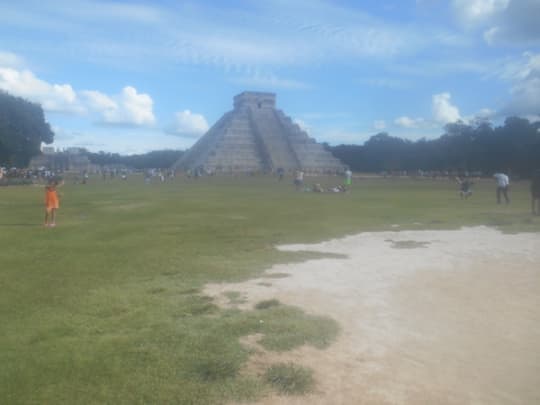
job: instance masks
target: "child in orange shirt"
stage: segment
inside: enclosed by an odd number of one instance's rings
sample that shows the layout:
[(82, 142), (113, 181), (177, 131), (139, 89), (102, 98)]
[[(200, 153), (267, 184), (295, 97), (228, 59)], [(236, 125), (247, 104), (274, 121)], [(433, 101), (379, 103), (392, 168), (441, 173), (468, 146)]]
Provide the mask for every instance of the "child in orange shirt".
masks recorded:
[(51, 179), (45, 188), (45, 226), (50, 227), (54, 227), (57, 225), (55, 223), (56, 211), (59, 207), (59, 200), (57, 192), (57, 187), (59, 187), (59, 184), (57, 180)]

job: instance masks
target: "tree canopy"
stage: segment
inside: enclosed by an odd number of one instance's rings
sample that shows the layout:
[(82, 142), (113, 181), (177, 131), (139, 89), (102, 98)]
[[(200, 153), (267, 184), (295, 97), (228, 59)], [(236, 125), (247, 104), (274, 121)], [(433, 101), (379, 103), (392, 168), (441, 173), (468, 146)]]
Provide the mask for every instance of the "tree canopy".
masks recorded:
[(120, 164), (137, 169), (156, 168), (164, 169), (169, 168), (179, 159), (183, 152), (175, 150), (159, 150), (157, 151), (152, 151), (144, 154), (124, 156), (116, 153), (107, 153), (103, 151), (96, 153), (85, 151), (84, 154), (88, 156), (89, 160), (93, 163), (102, 166), (116, 164)]
[(0, 165), (7, 165), (19, 167), (26, 167), (33, 156), (40, 154), (40, 147), (42, 142), (48, 144), (53, 142), (54, 134), (49, 125), (45, 120), (44, 113), (42, 107), (38, 104), (30, 102), (22, 98), (13, 96), (5, 92), (0, 90)]
[(391, 136), (386, 133), (380, 133), (373, 136), (363, 145), (340, 145), (330, 148), (333, 154), (354, 170), (368, 172), (426, 170), (476, 171), (488, 174), (501, 170), (524, 177), (529, 176), (534, 169), (540, 168), (540, 122), (531, 123), (526, 119), (515, 117), (508, 117), (503, 125), (494, 128), (490, 123), (482, 121), (469, 124), (458, 122), (446, 125), (445, 132), (441, 137), (431, 140), (421, 139), (415, 142)]

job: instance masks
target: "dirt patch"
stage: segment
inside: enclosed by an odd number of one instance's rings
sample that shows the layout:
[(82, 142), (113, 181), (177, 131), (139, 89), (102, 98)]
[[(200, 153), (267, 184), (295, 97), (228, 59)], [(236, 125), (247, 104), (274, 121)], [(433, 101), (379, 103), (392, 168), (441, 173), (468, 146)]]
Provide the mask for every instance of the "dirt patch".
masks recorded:
[[(275, 266), (269, 271), (290, 274), (290, 277), (273, 279), (271, 286), (260, 285), (264, 278), (233, 284), (215, 284), (206, 286), (204, 293), (215, 297), (228, 290), (240, 291), (247, 301), (237, 306), (246, 309), (263, 300), (276, 299), (285, 304), (299, 306), (309, 313), (329, 316), (339, 322), (342, 331), (337, 340), (325, 351), (305, 346), (285, 353), (268, 352), (256, 347), (244, 371), (259, 375), (268, 365), (278, 362), (293, 362), (315, 370), (316, 389), (314, 393), (301, 397), (286, 397), (271, 393), (258, 404), (462, 404), (466, 403), (499, 404), (540, 403), (540, 234), (506, 235), (485, 226), (449, 231), (413, 231), (366, 233), (318, 244), (280, 246), (280, 250), (326, 252), (346, 255), (346, 258), (329, 258)], [(421, 249), (394, 249), (387, 239), (397, 242), (415, 241), (423, 244)]]

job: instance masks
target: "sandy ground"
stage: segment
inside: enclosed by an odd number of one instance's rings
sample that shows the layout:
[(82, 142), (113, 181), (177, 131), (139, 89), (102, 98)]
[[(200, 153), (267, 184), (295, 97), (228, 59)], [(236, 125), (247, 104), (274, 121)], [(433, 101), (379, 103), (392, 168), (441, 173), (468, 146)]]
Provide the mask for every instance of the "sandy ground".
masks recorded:
[(243, 343), (258, 349), (243, 372), (262, 373), (269, 364), (281, 361), (290, 361), (315, 369), (316, 392), (303, 397), (268, 395), (260, 404), (540, 404), (540, 234), (506, 235), (484, 226), (453, 231), (412, 231), (365, 233), (317, 244), (279, 246), (280, 250), (327, 252), (346, 255), (346, 258), (313, 260), (297, 264), (276, 265), (267, 273), (287, 273), (287, 278), (260, 278), (241, 283), (208, 285), (204, 291), (223, 305), (228, 302), (223, 293), (229, 291), (240, 291), (247, 301), (239, 307), (248, 309), (263, 299), (277, 298), (284, 303), (299, 306), (309, 313), (328, 316), (338, 321), (342, 329), (336, 341), (323, 351), (307, 346), (281, 354), (264, 351), (257, 343), (258, 336), (247, 337)]

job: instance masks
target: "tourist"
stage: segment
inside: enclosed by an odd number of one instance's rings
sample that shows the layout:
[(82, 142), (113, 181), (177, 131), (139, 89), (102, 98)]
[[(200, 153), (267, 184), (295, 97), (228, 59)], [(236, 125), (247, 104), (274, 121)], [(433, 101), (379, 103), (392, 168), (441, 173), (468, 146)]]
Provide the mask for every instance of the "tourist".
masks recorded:
[(297, 191), (301, 190), (303, 186), (303, 181), (304, 173), (301, 169), (297, 169), (299, 170), (296, 170), (294, 182)]
[(497, 203), (500, 204), (501, 202), (501, 194), (504, 196), (506, 204), (510, 204), (510, 200), (508, 196), (509, 181), (509, 177), (505, 174), (501, 172), (502, 173), (495, 173), (493, 176), (497, 182)]
[(314, 192), (323, 193), (325, 191), (321, 185), (322, 184), (317, 183), (313, 185), (312, 190)]
[(534, 173), (532, 178), (531, 185), (531, 203), (532, 213), (536, 215), (540, 215), (540, 169), (537, 169)]
[(283, 180), (284, 176), (284, 169), (281, 167), (280, 166), (277, 170), (278, 178), (279, 181)]
[(351, 185), (352, 173), (350, 169), (348, 168), (347, 168), (344, 173), (345, 177), (344, 184), (345, 186), (349, 186)]
[(45, 188), (45, 221), (44, 226), (49, 227), (55, 227), (56, 225), (55, 221), (56, 217), (56, 211), (59, 207), (59, 200), (57, 190), (57, 188), (64, 183), (59, 184), (58, 180), (54, 179), (50, 179), (48, 183)]
[(456, 177), (456, 181), (458, 182), (460, 188), (459, 192), (461, 200), (462, 199), (466, 199), (473, 194), (472, 193), (471, 187), (474, 183), (473, 182), (469, 180), (467, 176), (462, 176), (464, 177)]

